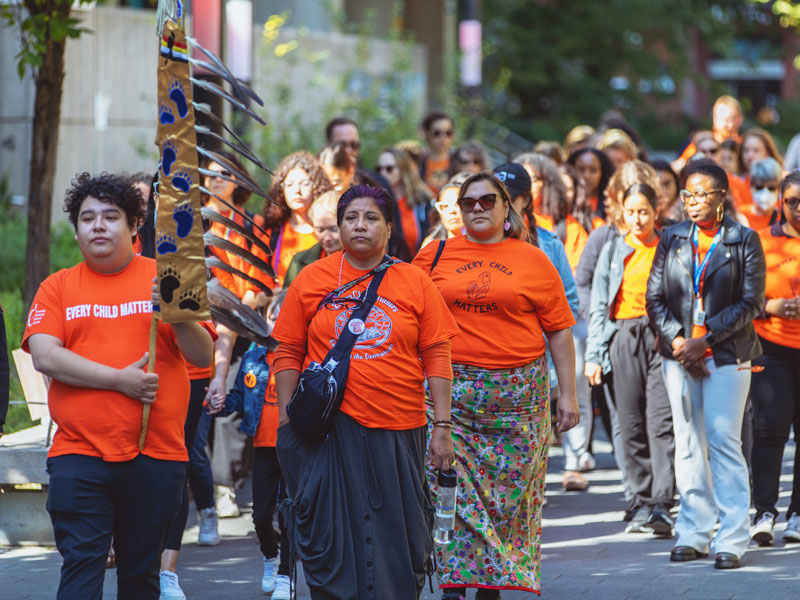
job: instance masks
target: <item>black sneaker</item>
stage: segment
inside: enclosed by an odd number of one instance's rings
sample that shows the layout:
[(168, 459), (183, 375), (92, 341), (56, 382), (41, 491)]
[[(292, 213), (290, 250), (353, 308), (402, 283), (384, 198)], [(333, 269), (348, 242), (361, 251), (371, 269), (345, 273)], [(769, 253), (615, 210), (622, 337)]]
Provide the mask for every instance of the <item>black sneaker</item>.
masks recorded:
[(651, 514), (651, 507), (644, 505), (638, 508), (631, 521), (625, 529), (625, 533), (652, 533), (653, 529), (649, 526), (648, 522)]
[(670, 515), (668, 507), (662, 506), (656, 506), (647, 522), (647, 524), (652, 530), (655, 535), (665, 537), (672, 537), (673, 533), (674, 522)]

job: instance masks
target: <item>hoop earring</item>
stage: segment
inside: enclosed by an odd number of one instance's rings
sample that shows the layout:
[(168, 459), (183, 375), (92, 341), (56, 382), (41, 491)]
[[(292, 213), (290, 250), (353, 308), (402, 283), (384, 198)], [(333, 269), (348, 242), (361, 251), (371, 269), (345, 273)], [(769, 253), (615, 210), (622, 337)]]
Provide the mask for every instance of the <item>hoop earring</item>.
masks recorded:
[(724, 207), (722, 202), (719, 203), (716, 210), (717, 221), (720, 222), (724, 219)]

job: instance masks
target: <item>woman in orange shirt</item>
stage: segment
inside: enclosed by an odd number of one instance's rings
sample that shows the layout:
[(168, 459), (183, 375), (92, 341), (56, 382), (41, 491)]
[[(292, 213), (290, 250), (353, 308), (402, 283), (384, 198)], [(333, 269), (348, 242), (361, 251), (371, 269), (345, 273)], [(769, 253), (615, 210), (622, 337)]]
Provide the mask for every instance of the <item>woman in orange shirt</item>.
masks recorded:
[[(753, 540), (762, 545), (771, 543), (774, 536), (772, 529), (778, 514), (777, 505), (784, 447), (789, 437), (790, 426), (794, 426), (795, 436), (800, 429), (800, 171), (793, 171), (781, 183), (781, 221), (759, 232), (766, 259), (766, 299), (762, 313), (754, 322), (764, 353), (752, 362), (765, 368), (764, 372), (753, 372), (750, 394), (753, 407), (754, 439), (752, 454), (753, 499), (756, 513), (750, 533)], [(796, 453), (791, 498), (783, 539), (788, 542), (800, 542), (800, 457)]]
[(460, 209), (457, 202), (461, 184), (470, 176), (471, 172), (461, 172), (453, 176), (440, 190), (434, 206), (439, 223), (432, 228), (431, 233), (423, 240), (421, 248), (435, 240), (449, 239), (463, 233), (464, 228)]
[(603, 247), (596, 267), (592, 285), (589, 331), (586, 353), (585, 373), (594, 387), (602, 383), (604, 355), (608, 355), (614, 378), (614, 395), (623, 446), (624, 471), (634, 497), (633, 506), (635, 513), (625, 532), (632, 533), (653, 532), (659, 535), (672, 535), (673, 522), (669, 514), (675, 492), (674, 463), (674, 442), (671, 411), (661, 372), (661, 358), (656, 348), (656, 338), (646, 313), (645, 300), (647, 282), (659, 237), (655, 229), (658, 194), (649, 184), (634, 184), (625, 191), (622, 198), (623, 218), (628, 233), (611, 238)]
[[(264, 202), (264, 216), (266, 227), (270, 228), (270, 237), (265, 242), (269, 244), (273, 251), (273, 255), (267, 258), (259, 248), (254, 248), (254, 255), (270, 262), (281, 286), (291, 261), (296, 254), (315, 245), (317, 242), (308, 212), (313, 200), (332, 188), (330, 181), (316, 158), (307, 152), (301, 151), (292, 154), (283, 159), (276, 170), (267, 193), (271, 199)], [(266, 274), (257, 269), (252, 268), (250, 275), (268, 283), (265, 279)], [(275, 205), (283, 210), (274, 211)]]
[[(406, 599), (418, 597), (423, 585), (433, 547), (429, 517), (430, 501), (425, 479), (425, 449), (426, 437), (425, 380), (427, 376), (436, 422), (427, 453), (436, 468), (448, 469), (454, 458), (450, 433), (450, 407), (451, 389), (450, 341), (459, 331), (448, 309), (428, 275), (412, 264), (398, 262), (386, 267), (376, 302), (363, 322), (347, 322), (372, 278), (373, 270), (384, 262), (394, 214), (393, 201), (384, 189), (357, 185), (343, 194), (336, 210), (343, 249), (304, 268), (290, 286), (272, 336), (280, 342), (274, 364), (281, 423), (277, 435), (277, 452), (293, 508), (294, 542), (313, 598)], [(297, 385), (301, 370), (313, 361), (321, 363), (345, 326), (360, 334), (353, 349), (341, 407), (325, 442), (308, 442), (297, 434), (285, 411)]]
[(606, 198), (605, 191), (611, 177), (615, 171), (614, 165), (603, 151), (592, 148), (584, 148), (575, 152), (567, 158), (567, 163), (573, 166), (582, 180), (585, 192), (593, 212), (593, 224), (595, 228), (602, 226), (606, 220)]
[[(455, 444), (459, 482), (454, 541), (437, 547), (438, 577), (445, 598), (463, 598), (467, 587), (479, 588), (478, 598), (499, 598), (499, 590), (511, 588), (539, 593), (541, 512), (550, 433), (549, 372), (545, 349), (546, 335), (561, 387), (556, 424), (562, 432), (574, 427), (579, 419), (575, 388), (575, 357), (570, 329), (574, 322), (558, 272), (543, 252), (527, 242), (527, 226), (513, 207), (505, 186), (490, 171), (472, 175), (462, 186), (459, 201), (467, 234), (446, 241), (437, 261), (437, 243), (423, 249), (413, 262), (431, 275), (461, 329), (453, 341), (453, 440)], [(434, 474), (429, 472), (429, 482), (434, 483)]]
[(395, 198), (400, 219), (396, 225), (403, 236), (412, 255), (416, 253), (429, 229), (431, 204), (434, 196), (422, 180), (410, 156), (405, 151), (394, 148), (388, 148), (381, 151), (378, 157), (376, 168), (377, 173), (384, 177), (391, 187), (391, 191)]

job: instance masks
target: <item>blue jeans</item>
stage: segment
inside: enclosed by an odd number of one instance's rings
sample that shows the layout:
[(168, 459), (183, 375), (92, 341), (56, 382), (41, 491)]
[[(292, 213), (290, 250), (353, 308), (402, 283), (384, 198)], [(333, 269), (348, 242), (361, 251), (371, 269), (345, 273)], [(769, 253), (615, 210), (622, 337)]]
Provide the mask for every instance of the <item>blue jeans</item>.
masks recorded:
[[(690, 376), (678, 362), (664, 358), (661, 363), (672, 412), (675, 438), (675, 476), (680, 499), (680, 510), (675, 527), (677, 546), (690, 546), (701, 552), (729, 552), (741, 558), (749, 542), (749, 517), (750, 495), (749, 474), (742, 450), (742, 424), (751, 376), (751, 370), (739, 370), (736, 364), (717, 367), (712, 357), (705, 359), (710, 376), (696, 379)], [(712, 543), (712, 531), (718, 520), (720, 527)], [(746, 368), (750, 366), (748, 362), (741, 365)]]
[(158, 600), (160, 596), (159, 570), (160, 560), (168, 529), (180, 506), (182, 487), (185, 483), (185, 463), (155, 459), (141, 454), (127, 462), (106, 462), (100, 457), (72, 454), (48, 458), (46, 467), (50, 475), (47, 506), (53, 526), (55, 541), (63, 562), (57, 600), (92, 600), (102, 598), (105, 567), (112, 536), (116, 555), (119, 600)]

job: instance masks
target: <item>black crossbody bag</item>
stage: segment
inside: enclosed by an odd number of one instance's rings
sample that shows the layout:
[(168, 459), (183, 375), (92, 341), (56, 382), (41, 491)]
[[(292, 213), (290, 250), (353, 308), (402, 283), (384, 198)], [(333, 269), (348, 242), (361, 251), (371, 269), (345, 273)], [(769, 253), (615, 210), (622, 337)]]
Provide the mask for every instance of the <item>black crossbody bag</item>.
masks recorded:
[[(326, 304), (340, 300), (339, 296), (368, 277), (373, 277), (360, 301), (360, 305), (354, 309), (334, 347), (328, 352), (321, 364), (313, 362), (302, 372), (296, 388), (286, 410), (295, 432), (304, 439), (311, 442), (323, 441), (333, 426), (334, 419), (341, 405), (349, 371), (351, 353), (359, 336), (363, 332), (368, 315), (377, 299), (378, 288), (389, 267), (399, 261), (387, 257), (380, 265), (365, 275), (327, 294), (320, 304), (317, 310), (321, 310)], [(354, 326), (358, 333), (351, 331), (351, 323), (357, 325), (360, 320), (360, 329)]]

